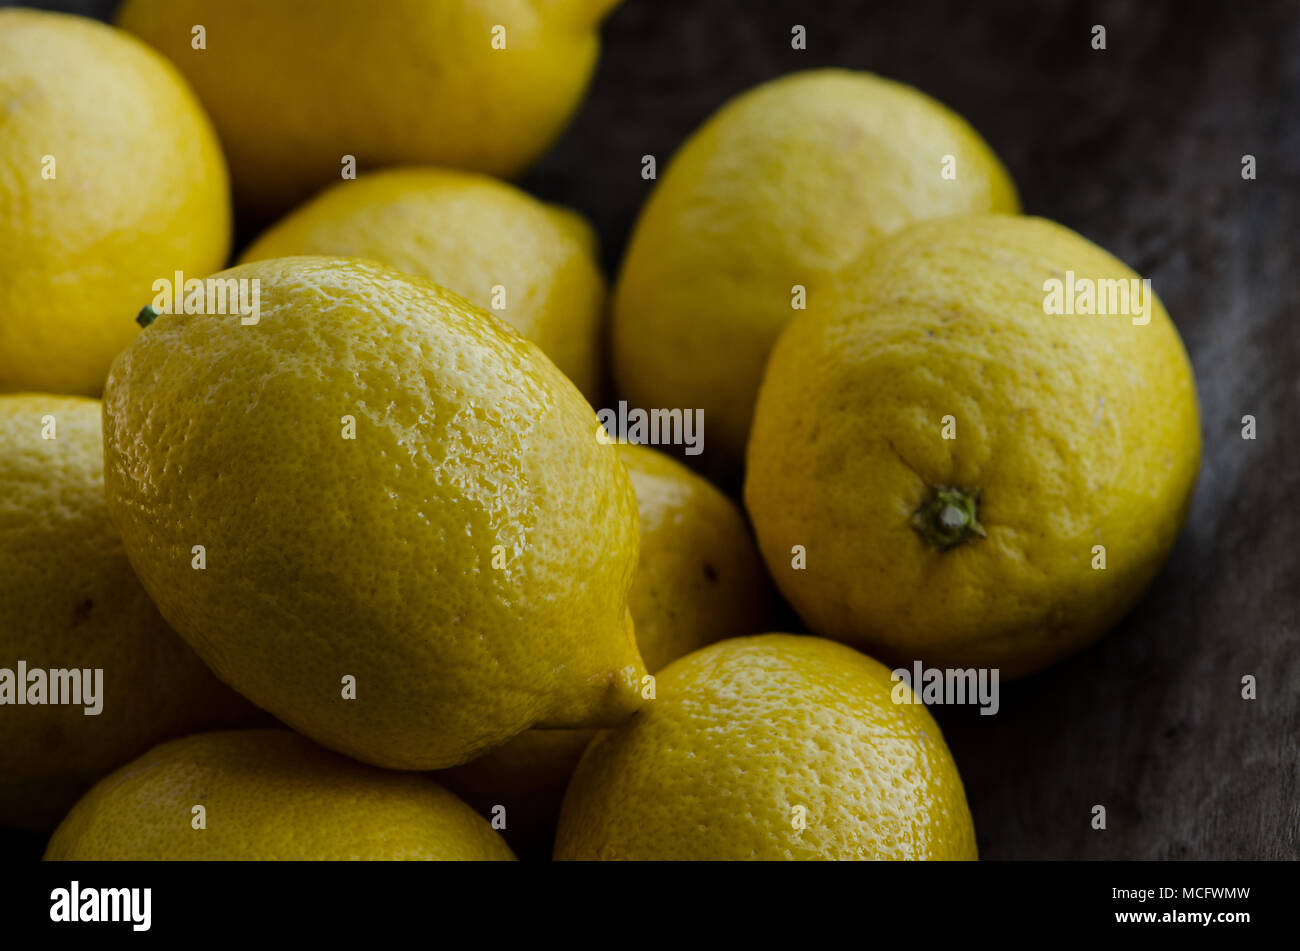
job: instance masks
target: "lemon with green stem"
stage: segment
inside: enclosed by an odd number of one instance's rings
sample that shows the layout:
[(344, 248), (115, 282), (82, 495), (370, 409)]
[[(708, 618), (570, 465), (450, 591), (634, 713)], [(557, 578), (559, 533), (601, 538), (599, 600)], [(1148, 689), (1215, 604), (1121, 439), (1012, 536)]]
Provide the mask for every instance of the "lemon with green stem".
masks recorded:
[[(1029, 674), (1078, 650), (1102, 635), (1131, 608), (1161, 567), (1186, 517), (1199, 465), (1201, 444), (1194, 375), (1177, 331), (1156, 295), (1121, 261), (1060, 225), (1032, 217), (978, 216), (919, 223), (873, 245), (843, 270), (834, 290), (788, 326), (773, 352), (760, 392), (749, 449), (745, 499), (768, 566), (787, 598), (813, 632), (860, 646), (890, 661), (946, 667), (998, 666), (1005, 678)], [(1049, 294), (1066, 277), (1129, 306), (1119, 315), (1055, 314)]]
[(613, 448), (596, 441), (597, 416), (578, 390), (534, 345), (463, 298), (418, 277), (360, 259), (302, 257), (253, 262), (218, 274), (222, 281), (259, 281), (259, 319), (206, 313), (158, 315), (113, 365), (104, 400), (105, 485), (109, 508), (132, 564), (163, 615), (223, 679), (281, 720), (323, 744), (378, 766), (435, 770), (465, 761), (533, 726), (580, 727), (614, 724), (639, 706), (643, 670), (626, 605), (639, 543), (635, 494)]

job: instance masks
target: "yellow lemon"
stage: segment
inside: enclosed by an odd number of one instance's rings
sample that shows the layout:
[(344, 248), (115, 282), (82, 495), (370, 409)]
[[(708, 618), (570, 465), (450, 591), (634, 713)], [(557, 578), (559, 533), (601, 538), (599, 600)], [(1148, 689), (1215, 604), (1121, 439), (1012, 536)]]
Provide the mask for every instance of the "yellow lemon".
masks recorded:
[(556, 859), (705, 860), (772, 859), (976, 859), (974, 830), (959, 775), (937, 725), (920, 702), (895, 703), (889, 669), (848, 647), (818, 638), (769, 634), (723, 641), (676, 660), (658, 675), (658, 698), (617, 729), (599, 734), (587, 749), (565, 796), (555, 847)]
[(643, 408), (702, 408), (709, 422), (713, 448), (707, 467), (730, 478), (742, 458), (754, 402), (769, 349), (791, 318), (825, 294), (838, 269), (872, 241), (918, 219), (994, 211), (1019, 211), (1013, 184), (991, 149), (963, 119), (915, 89), (862, 72), (820, 70), (794, 74), (762, 85), (729, 102), (697, 131), (674, 157), (635, 226), (614, 295), (612, 339), (615, 379), (630, 404)]
[(129, 319), (151, 295), (154, 282), (180, 272), (200, 278), (224, 266), (231, 236), (227, 174), (214, 132), (189, 88), (169, 62), (128, 34), (81, 17), (24, 10), (0, 10), (0, 391), (35, 390), (100, 395), (111, 361), (139, 330)]
[(432, 280), (496, 314), (543, 350), (590, 400), (596, 400), (599, 376), (599, 343), (605, 288), (596, 260), (595, 234), (584, 219), (567, 209), (546, 205), (517, 189), (486, 176), (452, 170), (411, 168), (376, 172), (331, 187), (273, 227), (244, 252), (242, 261), (299, 255), (365, 257)]
[[(640, 520), (640, 555), (628, 600), (638, 644), (648, 670), (653, 672), (690, 651), (721, 639), (765, 630), (777, 604), (741, 510), (709, 482), (669, 456), (647, 447), (622, 443), (616, 447), (635, 488)], [(506, 807), (506, 836), (520, 848), (549, 846), (567, 781), (594, 733), (588, 730), (532, 730), (481, 757), (438, 776), (446, 784), (485, 814), (498, 805)]]
[(1183, 522), (1200, 462), (1199, 424), (1193, 374), (1176, 330), (1154, 293), (1123, 263), (1064, 227), (1036, 218), (980, 216), (917, 224), (876, 245), (846, 269), (836, 294), (792, 323), (773, 352), (756, 411), (745, 494), (765, 558), (782, 590), (813, 632), (864, 647), (894, 662), (1000, 667), (1007, 678), (1051, 664), (1097, 638), (1129, 610), (1157, 572)]
[(584, 93), (599, 52), (598, 24), (616, 0), (387, 0), (377, 5), (344, 0), (126, 0), (117, 21), (161, 50), (189, 77), (214, 120), (229, 159), (239, 202), (256, 213), (286, 209), (342, 175), (352, 158), (362, 169), (393, 164), (438, 164), (512, 177), (524, 171), (557, 138)]
[(332, 753), (287, 730), (249, 730), (201, 734), (165, 743), (104, 779), (80, 800), (50, 838), (45, 860), (512, 860), (514, 855), (496, 832), (468, 806), (424, 775), (379, 770)]
[(25, 394), (0, 396), (0, 777), (0, 827), (50, 829), (91, 784), (161, 741), (198, 730), (250, 724), (265, 716), (217, 680), (187, 645), (170, 630), (131, 570), (119, 536), (110, 523), (103, 490), (100, 401), (79, 397)]
[(742, 510), (712, 484), (669, 456), (645, 446), (620, 443), (616, 448), (634, 486), (640, 521), (640, 555), (629, 598), (637, 642), (648, 670), (657, 671), (671, 661), (713, 641), (765, 630), (776, 607), (775, 597)]
[(225, 681), (302, 733), (361, 760), (396, 768), (433, 769), (456, 765), (534, 725), (577, 727), (615, 723), (637, 706), (643, 670), (625, 604), (638, 549), (635, 493), (613, 448), (596, 440), (597, 416), (578, 391), (534, 345), (462, 298), (419, 278), (361, 259), (299, 257), (251, 263), (220, 273), (222, 281), (260, 282), (257, 322), (214, 314), (164, 315), (155, 320), (115, 362), (105, 394), (105, 491), (130, 559), (161, 612)]

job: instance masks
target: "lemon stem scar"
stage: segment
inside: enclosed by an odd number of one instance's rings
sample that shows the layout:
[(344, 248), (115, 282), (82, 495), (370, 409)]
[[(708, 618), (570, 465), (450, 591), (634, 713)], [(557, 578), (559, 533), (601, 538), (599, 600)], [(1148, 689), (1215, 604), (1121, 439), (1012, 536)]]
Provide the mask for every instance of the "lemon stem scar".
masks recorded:
[(159, 311), (151, 305), (146, 305), (138, 314), (135, 319), (138, 324), (143, 328), (149, 326), (159, 315)]
[(986, 538), (986, 532), (977, 519), (979, 491), (940, 486), (935, 488), (933, 496), (922, 504), (912, 516), (912, 524), (931, 546), (942, 551), (958, 546), (973, 537)]

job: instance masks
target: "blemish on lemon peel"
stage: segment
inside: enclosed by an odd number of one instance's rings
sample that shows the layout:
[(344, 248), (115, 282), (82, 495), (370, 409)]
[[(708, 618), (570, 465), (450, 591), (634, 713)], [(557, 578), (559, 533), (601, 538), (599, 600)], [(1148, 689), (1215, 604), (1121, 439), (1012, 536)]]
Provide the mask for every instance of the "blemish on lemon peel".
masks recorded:
[(916, 510), (912, 517), (912, 524), (930, 545), (941, 551), (945, 551), (962, 544), (973, 538), (987, 538), (986, 532), (978, 519), (979, 489), (968, 490), (944, 486), (934, 487), (933, 495)]

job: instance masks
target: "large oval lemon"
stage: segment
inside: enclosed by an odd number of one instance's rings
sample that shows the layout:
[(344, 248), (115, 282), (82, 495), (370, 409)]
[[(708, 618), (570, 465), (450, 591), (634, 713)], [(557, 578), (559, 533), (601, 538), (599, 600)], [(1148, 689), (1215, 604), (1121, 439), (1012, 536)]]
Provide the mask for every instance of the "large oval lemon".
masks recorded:
[(772, 859), (976, 859), (973, 825), (958, 772), (936, 723), (920, 703), (895, 703), (889, 669), (848, 647), (818, 638), (770, 634), (722, 641), (673, 662), (658, 675), (658, 697), (621, 727), (601, 734), (590, 744), (566, 792), (555, 848), (556, 859), (707, 860)]
[[(1184, 520), (1200, 461), (1200, 438), (1194, 379), (1179, 336), (1160, 302), (1125, 264), (1062, 226), (1031, 217), (983, 216), (917, 224), (877, 244), (844, 271), (835, 295), (791, 324), (772, 354), (755, 415), (745, 496), (766, 561), (787, 598), (816, 633), (866, 647), (892, 661), (950, 667), (994, 666), (1009, 678), (1041, 668), (1093, 641), (1130, 609), (1162, 564)], [(1107, 310), (1130, 301), (1129, 312), (1105, 317), (1084, 313), (1098, 291)], [(1058, 287), (1074, 313), (1056, 314)]]
[[(362, 170), (394, 164), (437, 164), (513, 178), (533, 163), (559, 135), (585, 90), (599, 53), (598, 23), (617, 0), (385, 0), (381, 3), (335, 0), (289, 3), (260, 0), (126, 0), (117, 22), (163, 51), (192, 82), (216, 124), (231, 165), (237, 196), (248, 210), (262, 213), (285, 209), (341, 176), (350, 157)], [(195, 25), (205, 30), (200, 49)]]
[(598, 395), (601, 320), (605, 301), (605, 286), (597, 264), (595, 234), (585, 220), (570, 210), (544, 204), (514, 187), (479, 174), (432, 168), (409, 168), (376, 172), (331, 187), (272, 227), (243, 253), (242, 262), (303, 254), (369, 258), (431, 280), (492, 311), (541, 348), (592, 402)]
[[(250, 724), (266, 716), (221, 683), (164, 621), (135, 576), (109, 517), (103, 487), (100, 401), (82, 397), (20, 394), (0, 396), (0, 669), (0, 696), (0, 827), (50, 829), (91, 784), (163, 740), (199, 730)], [(19, 695), (42, 702), (17, 704)]]
[(597, 418), (576, 387), (529, 341), (462, 298), (412, 275), (359, 259), (304, 257), (255, 262), (220, 273), (221, 280), (260, 282), (260, 319), (246, 326), (238, 315), (162, 315), (116, 360), (105, 395), (106, 492), (132, 563), (163, 614), (224, 680), (293, 727), (324, 744), (377, 765), (424, 770), (456, 765), (534, 725), (594, 726), (617, 721), (639, 703), (641, 665), (625, 603), (639, 542), (635, 494), (613, 448), (596, 440)]
[(767, 356), (780, 331), (805, 305), (812, 306), (826, 293), (836, 271), (873, 240), (922, 218), (1019, 209), (1013, 184), (992, 150), (964, 120), (918, 90), (868, 74), (837, 69), (796, 73), (756, 87), (726, 104), (687, 141), (663, 174), (636, 224), (615, 290), (612, 335), (615, 377), (628, 403), (641, 408), (703, 408), (710, 429), (704, 466), (729, 478), (741, 463), (755, 398)]
[[(640, 555), (628, 600), (638, 645), (648, 670), (653, 672), (692, 650), (721, 639), (756, 633), (769, 627), (777, 603), (743, 514), (731, 499), (680, 462), (646, 446), (619, 443), (617, 449), (635, 488), (640, 522)], [(498, 805), (506, 808), (506, 838), (519, 849), (550, 848), (566, 784), (593, 735), (593, 730), (531, 730), (475, 760), (438, 775), (441, 780), (485, 814)]]
[(213, 129), (186, 83), (165, 59), (127, 33), (81, 17), (8, 8), (0, 11), (0, 392), (26, 390), (100, 395), (111, 361), (139, 330), (129, 318), (152, 296), (154, 281), (172, 280), (176, 271), (200, 278), (224, 266), (230, 239), (229, 191), (224, 162)]
[(52, 836), (44, 856), (48, 861), (235, 860), (511, 860), (514, 854), (485, 819), (426, 776), (376, 769), (339, 756), (287, 730), (248, 730), (201, 734), (165, 743), (101, 781), (74, 807)]

